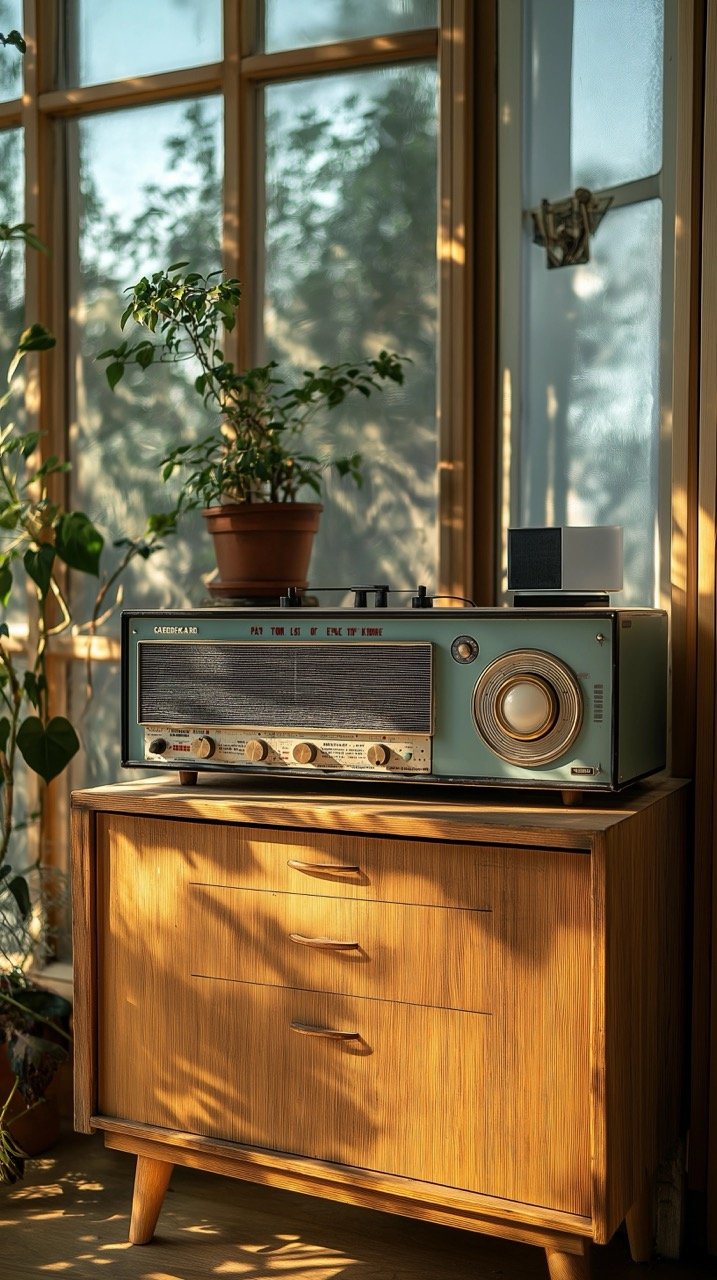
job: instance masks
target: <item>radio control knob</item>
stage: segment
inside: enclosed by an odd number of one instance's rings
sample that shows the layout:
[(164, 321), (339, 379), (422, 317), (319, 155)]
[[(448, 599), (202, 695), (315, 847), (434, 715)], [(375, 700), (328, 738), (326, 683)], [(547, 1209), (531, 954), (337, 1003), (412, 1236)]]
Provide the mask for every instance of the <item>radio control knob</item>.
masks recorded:
[(369, 746), (366, 753), (369, 763), (374, 766), (384, 766), (389, 762), (391, 754), (390, 748), (385, 744), (381, 743), (377, 743)]
[(193, 740), (191, 744), (192, 755), (201, 759), (206, 759), (210, 758), (215, 754), (216, 748), (216, 743), (214, 739), (208, 736), (202, 736)]
[(160, 755), (166, 752), (168, 745), (167, 741), (162, 738), (151, 739), (148, 747), (149, 753)]
[(249, 739), (244, 746), (244, 755), (247, 760), (254, 763), (261, 762), (267, 758), (269, 750), (268, 744), (264, 741), (259, 739)]
[(295, 761), (301, 764), (307, 764), (311, 763), (316, 759), (317, 753), (317, 748), (314, 744), (306, 742), (300, 742), (294, 746), (292, 754)]

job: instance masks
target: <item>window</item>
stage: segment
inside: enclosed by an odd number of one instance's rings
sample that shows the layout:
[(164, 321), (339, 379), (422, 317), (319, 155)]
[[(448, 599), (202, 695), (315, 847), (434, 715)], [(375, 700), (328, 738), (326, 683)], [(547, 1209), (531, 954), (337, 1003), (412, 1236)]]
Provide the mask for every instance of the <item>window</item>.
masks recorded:
[[(31, 415), (47, 451), (72, 458), (67, 495), (103, 529), (108, 570), (122, 554), (111, 544), (125, 533), (139, 534), (148, 511), (169, 505), (157, 464), (168, 446), (201, 430), (202, 406), (184, 369), (163, 369), (144, 381), (127, 377), (112, 395), (95, 355), (118, 340), (124, 290), (146, 271), (183, 259), (205, 272), (220, 266), (243, 282), (243, 301), (230, 355), (242, 364), (273, 358), (298, 371), (307, 364), (376, 354), (383, 346), (411, 357), (406, 383), (317, 427), (315, 448), (329, 431), (365, 454), (368, 478), (362, 490), (331, 481), (311, 575), (313, 588), (347, 587), (359, 577), (413, 590), (420, 579), (434, 589), (465, 590), (470, 402), (468, 380), (451, 376), (451, 363), (462, 359), (470, 301), (467, 235), (470, 153), (467, 137), (471, 7), (463, 1), (408, 0), (290, 4), (282, 0), (153, 0), (152, 6), (130, 0), (119, 9), (107, 0), (0, 0), (0, 30), (23, 29), (29, 53), (0, 66), (0, 220), (29, 220), (51, 253), (27, 255), (27, 315), (46, 323), (57, 336), (57, 351), (32, 369)], [(87, 633), (81, 630), (53, 645), (51, 676), (56, 707), (68, 709), (84, 745), (72, 768), (73, 786), (118, 778), (118, 621), (115, 614), (92, 643), (95, 698), (86, 711)], [(122, 582), (124, 603), (167, 607), (204, 604), (210, 560), (196, 517), (161, 555), (138, 565)], [(3, 276), (0, 309), (11, 333), (20, 326), (24, 262), (18, 253)], [(46, 840), (61, 862), (65, 823), (58, 802), (46, 818)], [(69, 584), (75, 617), (80, 622), (91, 604), (87, 583)], [(447, 333), (462, 328), (453, 350)]]
[[(504, 246), (502, 340), (504, 444), (503, 525), (614, 524), (624, 526), (625, 582), (620, 603), (647, 605), (664, 601), (665, 578), (669, 585), (670, 470), (664, 423), (670, 394), (671, 356), (674, 162), (669, 131), (663, 130), (665, 94), (674, 94), (674, 6), (661, 0), (639, 0), (628, 6), (617, 0), (535, 0), (524, 7), (507, 0), (501, 6), (501, 228)], [(612, 202), (591, 241), (588, 263), (547, 270), (545, 249), (533, 243), (533, 209), (571, 195), (579, 186)]]

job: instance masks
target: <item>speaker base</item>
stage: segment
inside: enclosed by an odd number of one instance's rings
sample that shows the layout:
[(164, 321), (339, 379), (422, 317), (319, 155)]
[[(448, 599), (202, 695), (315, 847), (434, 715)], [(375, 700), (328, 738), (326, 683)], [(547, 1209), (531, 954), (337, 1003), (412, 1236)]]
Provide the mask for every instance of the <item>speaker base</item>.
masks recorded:
[(558, 591), (556, 592), (525, 592), (515, 593), (513, 601), (513, 607), (546, 608), (609, 608), (609, 595), (605, 593), (579, 593)]

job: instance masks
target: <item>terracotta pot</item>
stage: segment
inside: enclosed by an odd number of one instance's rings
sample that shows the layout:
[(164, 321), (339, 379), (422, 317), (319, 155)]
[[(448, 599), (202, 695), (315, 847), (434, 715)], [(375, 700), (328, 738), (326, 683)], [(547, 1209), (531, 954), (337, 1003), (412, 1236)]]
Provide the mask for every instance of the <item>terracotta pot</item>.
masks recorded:
[(322, 506), (317, 503), (246, 503), (205, 508), (202, 513), (213, 537), (219, 580), (208, 584), (212, 595), (230, 597), (279, 597), (291, 585), (303, 590), (307, 585), (309, 563)]

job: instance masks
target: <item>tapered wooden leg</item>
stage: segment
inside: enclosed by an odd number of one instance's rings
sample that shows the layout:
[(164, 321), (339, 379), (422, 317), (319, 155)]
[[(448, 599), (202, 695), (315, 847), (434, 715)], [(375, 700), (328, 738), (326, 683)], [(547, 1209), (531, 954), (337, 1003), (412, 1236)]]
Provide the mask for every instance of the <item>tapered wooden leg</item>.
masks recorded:
[(652, 1221), (653, 1199), (653, 1188), (652, 1179), (645, 1182), (642, 1192), (626, 1215), (626, 1222), (630, 1251), (633, 1262), (646, 1262), (650, 1260), (652, 1250), (653, 1234)]
[(139, 1155), (137, 1159), (129, 1234), (129, 1242), (136, 1245), (146, 1244), (151, 1241), (173, 1169), (173, 1164)]
[(546, 1257), (550, 1280), (590, 1280), (590, 1242), (581, 1237), (570, 1241), (570, 1251), (565, 1251), (552, 1247), (546, 1247)]

